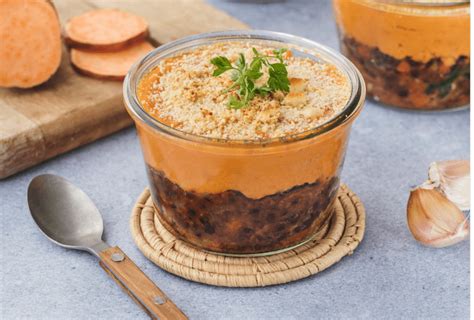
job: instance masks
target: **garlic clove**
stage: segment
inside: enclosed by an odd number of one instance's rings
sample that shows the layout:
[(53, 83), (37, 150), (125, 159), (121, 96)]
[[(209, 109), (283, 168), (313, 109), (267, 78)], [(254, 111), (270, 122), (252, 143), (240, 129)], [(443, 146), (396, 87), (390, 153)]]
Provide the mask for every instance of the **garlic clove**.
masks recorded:
[(448, 160), (446, 161), (433, 162), (430, 166), (428, 175), (431, 182), (444, 193), (447, 198), (455, 204), (462, 210), (470, 210), (470, 165), (469, 160)]
[(407, 207), (407, 219), (409, 228), (415, 239), (427, 246), (436, 247), (446, 247), (457, 243), (467, 238), (469, 234), (469, 224), (467, 219), (459, 208), (445, 197), (442, 193), (435, 189), (428, 189), (419, 187), (411, 191)]

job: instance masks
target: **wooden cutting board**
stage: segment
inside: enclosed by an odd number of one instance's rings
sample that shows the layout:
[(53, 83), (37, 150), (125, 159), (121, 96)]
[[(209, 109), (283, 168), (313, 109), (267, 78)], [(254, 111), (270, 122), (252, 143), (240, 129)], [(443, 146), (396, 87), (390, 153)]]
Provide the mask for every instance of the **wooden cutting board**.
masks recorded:
[[(33, 89), (0, 89), (0, 179), (4, 178), (31, 166), (129, 126), (132, 122), (125, 110), (122, 102), (121, 87), (122, 83), (118, 82), (92, 79), (78, 74), (72, 69), (66, 49), (64, 47), (61, 68), (48, 82)], [(212, 31), (248, 28), (245, 24), (201, 0), (122, 0), (118, 1), (104, 0), (54, 0), (62, 24), (71, 17), (94, 8), (111, 7), (123, 9), (145, 17), (149, 23), (152, 38), (160, 43), (165, 43), (188, 35)]]

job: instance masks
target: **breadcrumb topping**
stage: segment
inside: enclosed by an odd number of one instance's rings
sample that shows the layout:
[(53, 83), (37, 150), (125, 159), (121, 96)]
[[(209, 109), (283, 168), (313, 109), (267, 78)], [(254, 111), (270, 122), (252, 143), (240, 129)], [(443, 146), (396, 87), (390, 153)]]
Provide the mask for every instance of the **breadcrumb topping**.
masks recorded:
[[(253, 43), (231, 42), (222, 42), (215, 44), (203, 46), (163, 60), (142, 78), (138, 88), (138, 99), (146, 111), (159, 121), (181, 131), (205, 137), (235, 140), (258, 140), (284, 137), (312, 129), (328, 121), (343, 110), (350, 97), (351, 89), (348, 77), (335, 66), (327, 62), (296, 56), (289, 51), (284, 54), (290, 85), (290, 93), (275, 92), (265, 96), (256, 96), (246, 107), (239, 109), (230, 109), (227, 103), (232, 92), (223, 93), (232, 83), (230, 71), (215, 78), (212, 74), (215, 67), (209, 61), (216, 56), (225, 56), (234, 64), (238, 59), (239, 53), (243, 53), (249, 62), (253, 57), (252, 46), (261, 52), (269, 54), (276, 48)], [(258, 86), (263, 84), (268, 80), (265, 69), (264, 76), (257, 80)]]

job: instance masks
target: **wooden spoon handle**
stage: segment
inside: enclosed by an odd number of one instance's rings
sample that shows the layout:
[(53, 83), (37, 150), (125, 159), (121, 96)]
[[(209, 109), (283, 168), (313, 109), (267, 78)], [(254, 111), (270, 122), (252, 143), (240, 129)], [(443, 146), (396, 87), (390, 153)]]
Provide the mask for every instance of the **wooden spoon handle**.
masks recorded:
[(152, 319), (171, 319), (175, 320), (188, 319), (184, 313), (139, 269), (132, 260), (127, 257), (119, 247), (113, 247), (100, 252), (101, 259), (100, 264), (104, 269), (127, 293), (133, 300), (145, 310)]

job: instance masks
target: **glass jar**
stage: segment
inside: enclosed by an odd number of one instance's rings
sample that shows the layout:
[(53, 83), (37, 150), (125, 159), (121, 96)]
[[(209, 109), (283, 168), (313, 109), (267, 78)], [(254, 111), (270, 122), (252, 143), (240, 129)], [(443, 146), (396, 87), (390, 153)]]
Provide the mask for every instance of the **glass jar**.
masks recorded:
[[(287, 250), (306, 242), (330, 220), (340, 181), (340, 174), (352, 123), (361, 110), (365, 97), (365, 86), (361, 75), (351, 63), (339, 53), (306, 39), (284, 34), (264, 31), (233, 31), (227, 32), (203, 34), (186, 38), (161, 46), (146, 56), (131, 69), (124, 82), (124, 100), (128, 111), (135, 122), (147, 169), (150, 188), (158, 218), (172, 234), (185, 241), (202, 249), (223, 254), (240, 255), (268, 254)], [(270, 46), (297, 46), (292, 52), (326, 63), (331, 63), (341, 70), (351, 85), (351, 96), (343, 111), (322, 125), (309, 131), (280, 138), (257, 141), (214, 139), (183, 132), (156, 120), (140, 105), (137, 90), (141, 80), (160, 60), (208, 44), (228, 41), (253, 42)], [(298, 48), (306, 50), (298, 53)]]
[(470, 98), (470, 14), (469, 1), (417, 0), (333, 0), (335, 16), (339, 32), (341, 51), (356, 65), (363, 75), (367, 85), (367, 92), (370, 97), (385, 104), (402, 108), (422, 110), (443, 110), (467, 106)]

